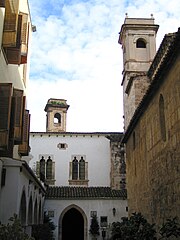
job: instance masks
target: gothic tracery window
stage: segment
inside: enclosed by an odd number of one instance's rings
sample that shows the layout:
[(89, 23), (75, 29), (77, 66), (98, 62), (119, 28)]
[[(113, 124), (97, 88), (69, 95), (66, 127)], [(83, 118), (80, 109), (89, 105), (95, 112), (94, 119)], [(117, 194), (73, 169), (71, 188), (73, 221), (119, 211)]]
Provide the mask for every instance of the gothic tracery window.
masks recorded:
[(36, 164), (36, 174), (39, 179), (40, 177), (40, 180), (47, 183), (47, 184), (54, 185), (55, 181), (55, 163), (52, 159), (52, 156), (49, 156), (46, 154), (42, 156), (41, 157), (40, 161), (37, 161)]
[(45, 179), (45, 160), (43, 156), (42, 157), (40, 161), (40, 180), (44, 181)]
[(70, 185), (87, 185), (88, 183), (88, 175), (87, 171), (88, 167), (88, 163), (85, 160), (85, 156), (79, 155), (75, 155), (77, 156), (73, 156), (72, 161), (70, 163), (70, 167), (69, 171), (70, 175), (69, 174), (70, 178), (69, 181)]
[(78, 178), (78, 161), (75, 156), (72, 162), (72, 178), (73, 180), (77, 180)]
[(48, 179), (52, 179), (52, 160), (49, 155), (47, 162), (46, 163), (46, 178)]
[(80, 180), (84, 180), (85, 178), (85, 161), (82, 156), (79, 162), (79, 178)]

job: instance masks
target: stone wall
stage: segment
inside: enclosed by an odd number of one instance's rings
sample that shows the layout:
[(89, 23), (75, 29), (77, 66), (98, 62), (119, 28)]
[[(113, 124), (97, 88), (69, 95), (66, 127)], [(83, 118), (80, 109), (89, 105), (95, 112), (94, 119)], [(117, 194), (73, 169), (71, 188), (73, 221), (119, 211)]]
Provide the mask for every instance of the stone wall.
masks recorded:
[[(137, 74), (133, 76), (130, 77), (129, 84), (129, 89), (127, 93), (124, 93), (124, 117), (125, 117), (124, 121), (125, 125), (125, 129), (127, 129), (128, 126), (132, 117), (133, 117), (135, 111), (142, 99), (146, 92), (149, 85), (149, 80), (145, 73), (141, 73), (143, 74)], [(128, 88), (126, 85), (126, 89)]]
[(123, 136), (123, 134), (115, 135), (111, 134), (108, 138), (110, 139), (110, 143), (111, 155), (110, 159), (111, 163), (110, 178), (110, 187), (113, 189), (119, 190), (120, 189), (126, 189), (126, 166), (124, 152), (124, 145), (120, 143)]
[[(128, 196), (129, 213), (135, 212), (141, 212), (148, 220), (157, 224), (161, 224), (165, 219), (177, 216), (180, 211), (180, 159), (180, 56), (171, 68), (160, 88), (156, 93), (140, 118), (127, 142), (126, 147), (127, 180)], [(166, 138), (162, 139), (162, 119), (160, 119), (160, 115), (159, 102), (160, 96), (163, 96), (164, 102), (164, 107), (165, 125), (163, 130), (165, 134)]]

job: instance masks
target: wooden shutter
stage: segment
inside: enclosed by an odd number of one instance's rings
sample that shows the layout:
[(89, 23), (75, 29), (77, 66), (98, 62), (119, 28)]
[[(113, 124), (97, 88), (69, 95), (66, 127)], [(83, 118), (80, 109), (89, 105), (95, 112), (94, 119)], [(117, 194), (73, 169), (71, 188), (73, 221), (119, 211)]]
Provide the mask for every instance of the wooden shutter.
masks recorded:
[(25, 105), (24, 100), (25, 102), (23, 95), (23, 90), (15, 89), (13, 91), (12, 111), (11, 117), (13, 136), (15, 144), (20, 144), (22, 141), (22, 129), (23, 117)]
[(6, 0), (5, 3), (5, 15), (4, 24), (3, 37), (2, 41), (3, 47), (16, 47), (17, 30), (18, 24), (18, 18), (19, 4), (19, 0)]
[(5, 0), (0, 0), (0, 7), (5, 7)]
[(9, 64), (23, 64), (27, 63), (28, 44), (29, 29), (28, 20), (28, 14), (22, 13), (18, 15), (18, 22), (16, 38), (16, 46), (14, 47), (5, 47), (4, 50), (5, 51), (7, 60)]
[(4, 51), (6, 55), (7, 60), (9, 64), (18, 64), (18, 66), (21, 62), (21, 54), (20, 50), (21, 42), (21, 31), (22, 21), (22, 17), (20, 14), (18, 17), (18, 24), (16, 38), (16, 45), (13, 47), (6, 47), (5, 46)]
[(8, 148), (9, 136), (10, 116), (11, 114), (11, 104), (12, 88), (12, 84), (8, 84), (2, 83), (0, 85), (0, 148)]
[(27, 59), (28, 47), (28, 43), (29, 31), (28, 18), (28, 14), (22, 13), (21, 14), (22, 18), (21, 31), (21, 64), (23, 64), (27, 63)]
[(23, 156), (28, 156), (30, 148), (29, 145), (29, 138), (30, 122), (30, 117), (29, 110), (25, 110), (24, 114), (23, 123), (23, 139), (22, 144), (19, 145), (19, 153)]

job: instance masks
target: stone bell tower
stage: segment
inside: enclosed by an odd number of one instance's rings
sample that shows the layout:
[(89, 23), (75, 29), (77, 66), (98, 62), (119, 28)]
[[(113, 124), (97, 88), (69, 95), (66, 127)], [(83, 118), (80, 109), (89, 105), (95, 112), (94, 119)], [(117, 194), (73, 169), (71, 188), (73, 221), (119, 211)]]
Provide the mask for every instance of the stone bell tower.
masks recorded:
[(126, 14), (126, 17), (120, 31), (119, 39), (118, 43), (122, 45), (123, 55), (123, 78), (122, 82), (123, 88), (124, 114), (124, 118), (125, 129), (127, 128), (130, 121), (135, 111), (146, 91), (149, 85), (149, 81), (146, 74), (151, 64), (156, 53), (156, 34), (158, 30), (159, 26), (154, 24), (154, 19), (152, 14), (150, 18), (129, 18)]
[(62, 99), (58, 99), (50, 98), (47, 103), (44, 110), (47, 112), (46, 119), (46, 132), (65, 132), (66, 130), (66, 125), (67, 111), (69, 107), (69, 105), (67, 105), (66, 100)]

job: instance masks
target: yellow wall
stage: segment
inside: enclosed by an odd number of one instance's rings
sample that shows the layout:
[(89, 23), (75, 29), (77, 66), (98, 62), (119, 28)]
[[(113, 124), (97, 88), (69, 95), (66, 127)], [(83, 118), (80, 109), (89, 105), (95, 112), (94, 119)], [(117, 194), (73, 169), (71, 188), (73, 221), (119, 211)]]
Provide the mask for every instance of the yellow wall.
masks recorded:
[[(177, 216), (180, 211), (180, 176), (179, 172), (180, 160), (180, 56), (171, 69), (162, 85), (139, 120), (138, 123), (134, 129), (135, 136), (133, 140), (133, 131), (126, 145), (127, 156), (127, 177), (128, 199), (129, 209), (130, 213), (135, 212), (140, 212), (151, 221), (158, 224), (162, 223), (164, 219)], [(162, 140), (160, 129), (159, 110), (159, 98), (161, 93), (164, 97), (166, 126), (166, 141)]]

